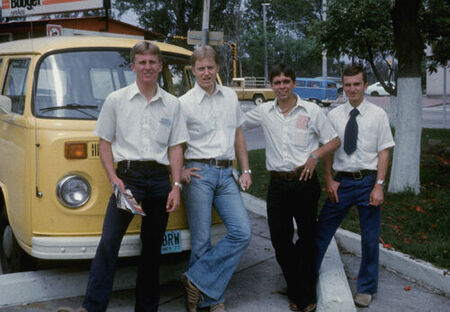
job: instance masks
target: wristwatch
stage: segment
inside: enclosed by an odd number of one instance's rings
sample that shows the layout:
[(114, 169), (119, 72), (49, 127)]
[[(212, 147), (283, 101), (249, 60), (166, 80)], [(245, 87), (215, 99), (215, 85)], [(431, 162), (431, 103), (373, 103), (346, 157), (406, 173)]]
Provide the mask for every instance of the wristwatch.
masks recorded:
[(385, 181), (383, 180), (378, 180), (377, 179), (376, 184), (379, 184), (383, 186), (385, 185)]
[(175, 182), (174, 181), (173, 186), (179, 187), (180, 190), (184, 189), (183, 188), (182, 184), (179, 182)]
[(251, 175), (251, 173), (252, 173), (250, 169), (246, 170), (243, 170), (242, 173), (245, 174), (247, 173)]

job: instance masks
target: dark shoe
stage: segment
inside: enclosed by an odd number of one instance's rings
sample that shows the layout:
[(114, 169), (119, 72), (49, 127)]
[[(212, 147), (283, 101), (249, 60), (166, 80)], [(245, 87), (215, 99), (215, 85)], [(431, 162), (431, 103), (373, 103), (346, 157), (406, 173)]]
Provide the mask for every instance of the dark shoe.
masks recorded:
[(316, 307), (316, 303), (313, 303), (309, 304), (301, 311), (306, 312), (311, 312), (315, 311)]
[(301, 309), (299, 307), (294, 301), (290, 300), (289, 305), (289, 309), (292, 311), (301, 311)]
[(212, 312), (226, 312), (225, 305), (223, 302), (221, 303), (215, 304), (211, 306), (210, 305), (209, 311)]
[(199, 302), (202, 297), (202, 295), (199, 289), (193, 284), (191, 282), (185, 274), (183, 273), (181, 276), (182, 281), (185, 288), (186, 294), (186, 307), (188, 312), (197, 312), (197, 303)]
[(368, 294), (366, 294), (356, 293), (354, 297), (354, 301), (357, 306), (360, 307), (369, 307), (370, 304), (372, 300), (372, 295)]

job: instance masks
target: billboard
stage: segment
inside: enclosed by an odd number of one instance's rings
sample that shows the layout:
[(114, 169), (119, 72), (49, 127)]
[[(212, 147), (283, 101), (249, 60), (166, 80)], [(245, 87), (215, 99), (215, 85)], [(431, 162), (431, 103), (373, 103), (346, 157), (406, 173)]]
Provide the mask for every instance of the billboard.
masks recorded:
[(2, 17), (16, 17), (34, 15), (46, 14), (70, 11), (77, 11), (103, 8), (103, 4), (104, 0), (1, 0), (2, 4)]

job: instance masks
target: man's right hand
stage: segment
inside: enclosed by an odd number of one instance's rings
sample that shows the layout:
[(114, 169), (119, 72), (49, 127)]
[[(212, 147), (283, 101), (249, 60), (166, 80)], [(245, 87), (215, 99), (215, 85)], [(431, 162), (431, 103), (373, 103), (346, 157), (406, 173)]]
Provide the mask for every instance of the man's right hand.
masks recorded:
[(194, 167), (187, 169), (184, 167), (183, 166), (181, 177), (182, 177), (182, 181), (188, 184), (191, 182), (191, 176), (196, 176), (194, 177), (203, 178), (197, 173), (195, 173), (195, 171), (199, 171), (201, 169), (197, 167)]
[(116, 176), (114, 178), (113, 176), (110, 180), (112, 188), (112, 192), (114, 193), (114, 185), (118, 185), (121, 191), (125, 194), (126, 192), (125, 186), (122, 180)]
[(337, 193), (338, 187), (339, 189), (340, 182), (338, 182), (333, 179), (330, 179), (326, 181), (327, 196), (330, 202), (333, 203), (338, 203), (339, 201), (338, 195)]

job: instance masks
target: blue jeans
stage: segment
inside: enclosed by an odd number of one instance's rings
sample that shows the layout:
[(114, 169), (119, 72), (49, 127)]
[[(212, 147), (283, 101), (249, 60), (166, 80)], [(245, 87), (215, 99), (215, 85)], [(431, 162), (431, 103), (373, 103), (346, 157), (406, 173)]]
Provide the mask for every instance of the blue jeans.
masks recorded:
[[(160, 168), (144, 170), (117, 168), (117, 176), (122, 179), (126, 188), (130, 189), (137, 201), (141, 203), (147, 216), (142, 217), (141, 232), (142, 252), (139, 260), (136, 286), (136, 298), (135, 311), (157, 311), (159, 300), (159, 265), (162, 240), (167, 225), (168, 215), (165, 208), (167, 197), (171, 187), (166, 166)], [(113, 280), (122, 239), (129, 224), (133, 218), (133, 214), (118, 208), (113, 194), (107, 208), (104, 221), (101, 240), (97, 248), (96, 254), (91, 266), (88, 283), (83, 305), (89, 312), (95, 312), (106, 311), (112, 290)]]
[(332, 238), (351, 206), (355, 205), (358, 207), (361, 235), (361, 250), (362, 255), (359, 273), (357, 283), (357, 292), (367, 294), (376, 294), (378, 284), (379, 250), (380, 223), (381, 211), (380, 206), (376, 207), (369, 205), (370, 194), (374, 186), (376, 178), (376, 174), (372, 174), (359, 179), (355, 179), (347, 177), (341, 177), (337, 176), (335, 180), (341, 183), (338, 190), (339, 203), (332, 203), (327, 200), (322, 209), (318, 219), (316, 240), (318, 248), (317, 265), (317, 270), (319, 269), (325, 253)]
[[(192, 177), (191, 181), (183, 190), (184, 202), (186, 206), (191, 235), (191, 253), (188, 270), (186, 274), (190, 281), (205, 295), (205, 299), (199, 303), (200, 308), (225, 301), (225, 290), (251, 239), (251, 228), (246, 210), (243, 203), (238, 187), (232, 176), (232, 167), (225, 168), (198, 162), (191, 161), (187, 163), (186, 168), (197, 167), (201, 169), (197, 172), (202, 178)], [(213, 248), (211, 244), (211, 224), (212, 204), (214, 206), (226, 227), (228, 232)]]

